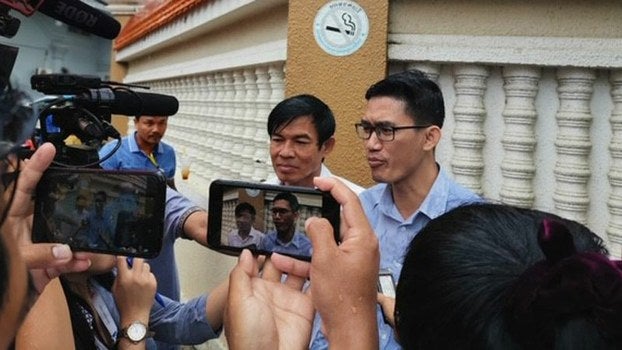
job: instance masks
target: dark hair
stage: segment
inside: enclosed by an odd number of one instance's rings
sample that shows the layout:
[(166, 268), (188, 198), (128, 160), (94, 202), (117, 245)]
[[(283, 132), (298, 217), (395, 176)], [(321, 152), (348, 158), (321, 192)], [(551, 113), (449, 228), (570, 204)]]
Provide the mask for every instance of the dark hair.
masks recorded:
[(98, 191), (97, 191), (94, 196), (101, 196), (105, 199), (103, 200), (107, 200), (107, 196), (108, 197), (106, 192), (102, 190)]
[(248, 212), (253, 218), (256, 214), (256, 210), (252, 204), (246, 202), (242, 202), (235, 206), (235, 217), (239, 217), (243, 212)]
[(389, 97), (405, 102), (405, 113), (411, 116), (416, 125), (435, 125), (442, 129), (445, 115), (443, 95), (437, 84), (426, 76), (423, 72), (416, 70), (411, 70), (393, 74), (369, 87), (365, 95), (366, 101), (376, 97)]
[[(476, 204), (457, 208), (431, 221), (412, 241), (405, 258), (396, 293), (396, 326), (402, 346), (409, 349), (417, 348), (508, 349), (526, 348), (531, 349), (571, 348), (621, 348), (622, 301), (622, 272), (618, 271), (618, 279), (603, 280), (596, 293), (609, 289), (603, 305), (595, 305), (586, 291), (595, 285), (585, 283), (583, 275), (575, 269), (546, 281), (555, 286), (527, 284), (534, 276), (529, 269), (543, 261), (546, 257), (539, 245), (539, 233), (544, 222), (555, 221), (565, 228), (576, 252), (604, 258), (607, 252), (600, 238), (583, 225), (545, 212), (496, 204)], [(523, 318), (516, 310), (531, 311), (543, 301), (549, 301), (556, 290), (558, 297), (574, 296), (531, 314), (532, 318)], [(617, 318), (609, 314), (610, 319), (594, 321), (586, 310), (586, 304), (592, 309), (605, 306), (617, 312)], [(606, 332), (611, 329), (612, 319), (616, 319), (616, 335)], [(536, 333), (534, 327), (551, 331), (545, 336)], [(577, 292), (568, 290), (581, 283), (586, 287)], [(516, 318), (539, 323), (516, 322)], [(526, 299), (530, 301), (529, 307), (524, 306)], [(556, 265), (551, 260), (543, 264)], [(563, 248), (560, 242), (554, 244)]]
[(287, 192), (281, 192), (274, 197), (273, 201), (280, 200), (286, 200), (289, 204), (293, 212), (298, 212), (300, 206), (297, 197), (291, 193)]
[(318, 98), (314, 96), (306, 94), (302, 94), (285, 99), (276, 105), (269, 114), (267, 125), (267, 130), (270, 137), (272, 135), (288, 125), (296, 119), (300, 117), (310, 116), (312, 120), (318, 135), (318, 147), (321, 147), (328, 139), (334, 135), (336, 126), (334, 115), (328, 106)]

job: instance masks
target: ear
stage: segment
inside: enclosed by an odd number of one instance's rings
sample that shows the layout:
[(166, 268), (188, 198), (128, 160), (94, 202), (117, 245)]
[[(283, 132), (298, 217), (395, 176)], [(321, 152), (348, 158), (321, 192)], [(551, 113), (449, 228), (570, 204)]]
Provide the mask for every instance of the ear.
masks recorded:
[(335, 140), (334, 136), (331, 136), (330, 138), (325, 141), (321, 148), (323, 148), (324, 156), (324, 157), (331, 153), (333, 149), (335, 144)]
[(431, 151), (435, 149), (441, 138), (442, 133), (441, 129), (437, 126), (436, 125), (432, 125), (426, 130), (424, 146), (424, 150), (429, 151)]

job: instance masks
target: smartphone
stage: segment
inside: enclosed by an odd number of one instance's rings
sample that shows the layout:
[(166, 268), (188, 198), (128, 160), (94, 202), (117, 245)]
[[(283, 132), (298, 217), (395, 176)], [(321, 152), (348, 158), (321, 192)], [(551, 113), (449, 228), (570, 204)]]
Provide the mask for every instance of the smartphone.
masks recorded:
[(108, 254), (153, 258), (159, 254), (162, 244), (164, 228), (164, 213), (166, 189), (166, 177), (159, 171), (108, 170), (81, 168), (50, 168), (44, 174), (36, 189), (32, 239), (34, 243), (48, 242), (68, 244), (74, 251), (89, 251)]
[(377, 286), (378, 292), (392, 298), (396, 298), (395, 283), (394, 279), (392, 274), (388, 271), (381, 270), (379, 273)]
[(244, 249), (249, 249), (256, 254), (269, 255), (274, 252), (309, 261), (312, 253), (310, 240), (305, 232), (304, 225), (306, 219), (312, 216), (325, 218), (332, 224), (334, 240), (339, 243), (339, 230), (340, 206), (330, 193), (311, 188), (290, 186), (284, 186), (228, 180), (215, 180), (210, 184), (208, 211), (209, 216), (207, 238), (209, 248), (230, 255), (237, 255)]

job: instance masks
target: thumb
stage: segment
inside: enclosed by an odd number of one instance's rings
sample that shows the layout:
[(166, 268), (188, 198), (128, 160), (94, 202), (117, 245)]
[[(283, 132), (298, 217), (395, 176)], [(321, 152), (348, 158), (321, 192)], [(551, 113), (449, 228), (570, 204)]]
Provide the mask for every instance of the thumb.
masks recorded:
[(311, 240), (313, 248), (313, 254), (312, 261), (320, 259), (325, 256), (329, 257), (333, 256), (332, 252), (338, 247), (334, 237), (334, 231), (332, 226), (327, 219), (312, 217), (305, 221), (305, 229)]
[(64, 244), (44, 243), (38, 243), (36, 244), (32, 244), (19, 247), (27, 266), (31, 269), (56, 267), (64, 265), (72, 259), (73, 255), (70, 247)]

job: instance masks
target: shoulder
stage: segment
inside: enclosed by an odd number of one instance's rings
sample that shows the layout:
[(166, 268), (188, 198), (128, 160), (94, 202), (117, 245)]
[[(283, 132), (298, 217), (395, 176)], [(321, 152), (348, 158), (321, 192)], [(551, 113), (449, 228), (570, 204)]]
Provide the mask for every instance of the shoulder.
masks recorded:
[(359, 198), (363, 201), (377, 201), (385, 190), (388, 184), (382, 183), (373, 186), (369, 188), (364, 190), (359, 194)]

